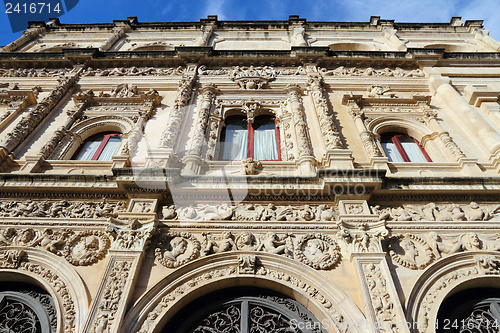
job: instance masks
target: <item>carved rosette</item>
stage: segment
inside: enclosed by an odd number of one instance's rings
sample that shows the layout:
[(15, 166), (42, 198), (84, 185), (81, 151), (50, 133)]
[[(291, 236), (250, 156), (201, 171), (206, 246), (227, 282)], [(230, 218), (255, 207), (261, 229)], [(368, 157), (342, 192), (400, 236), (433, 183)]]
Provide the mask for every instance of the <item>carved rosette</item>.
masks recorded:
[(111, 245), (111, 241), (108, 235), (104, 232), (92, 230), (87, 230), (76, 235), (70, 238), (65, 247), (63, 254), (67, 261), (76, 266), (85, 266), (93, 264), (104, 258)]
[(297, 246), (294, 251), (295, 258), (305, 264), (315, 269), (322, 269), (324, 270), (331, 269), (339, 263), (341, 256), (340, 248), (336, 242), (326, 235), (317, 233), (319, 234), (307, 234), (298, 241)]
[(177, 90), (177, 95), (174, 106), (170, 113), (166, 128), (163, 132), (161, 137), (160, 146), (165, 148), (172, 149), (175, 144), (177, 135), (180, 129), (183, 115), (186, 107), (191, 97), (192, 87), (196, 76), (194, 72), (189, 74), (185, 74), (179, 82), (179, 86)]
[(423, 269), (432, 263), (435, 259), (435, 257), (432, 250), (426, 241), (420, 237), (412, 234), (402, 234), (391, 237), (388, 242), (389, 253), (393, 261), (394, 262), (404, 267), (414, 270)]
[(189, 233), (183, 232), (173, 232), (167, 235), (166, 235), (159, 241), (155, 250), (155, 257), (159, 263), (168, 268), (176, 268), (199, 257), (200, 255), (201, 244), (196, 237)]
[(308, 89), (309, 89), (312, 98), (318, 114), (320, 126), (327, 149), (337, 149), (342, 148), (341, 140), (337, 129), (333, 120), (333, 116), (330, 111), (323, 87), (322, 86), (322, 78), (310, 76), (308, 81), (309, 85)]

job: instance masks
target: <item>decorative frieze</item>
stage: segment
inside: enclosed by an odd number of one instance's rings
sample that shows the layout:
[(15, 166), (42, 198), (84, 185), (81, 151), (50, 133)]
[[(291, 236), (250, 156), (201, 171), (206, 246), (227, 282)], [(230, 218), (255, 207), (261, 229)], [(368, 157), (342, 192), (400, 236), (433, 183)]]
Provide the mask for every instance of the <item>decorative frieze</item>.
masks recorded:
[(395, 69), (387, 68), (381, 69), (377, 69), (370, 67), (364, 68), (350, 67), (340, 66), (332, 70), (325, 68), (318, 68), (319, 73), (323, 76), (363, 76), (386, 77), (423, 77), (425, 76), (422, 70), (416, 69), (407, 70), (397, 67)]
[(0, 217), (35, 217), (58, 218), (94, 218), (92, 219), (106, 218), (112, 216), (117, 216), (118, 213), (125, 211), (126, 205), (125, 201), (109, 201), (105, 199), (101, 201), (71, 201), (61, 200), (57, 201), (47, 200), (42, 200), (8, 201), (4, 200), (0, 202)]
[(76, 231), (68, 229), (57, 229), (47, 228), (42, 230), (30, 228), (24, 229), (18, 229), (11, 227), (6, 229), (0, 230), (0, 246), (27, 247), (38, 247), (62, 257), (75, 266), (87, 266), (96, 263), (104, 258), (111, 244), (110, 238), (108, 234), (104, 232), (96, 230)]
[(318, 233), (311, 233), (300, 237), (289, 234), (280, 235), (276, 233), (255, 234), (246, 230), (234, 235), (230, 230), (217, 234), (204, 232), (197, 236), (187, 232), (171, 232), (160, 239), (155, 247), (155, 256), (158, 262), (169, 268), (175, 268), (187, 263), (201, 256), (206, 256), (219, 253), (236, 251), (238, 252), (261, 251), (293, 258), (315, 269), (322, 270), (328, 270), (333, 268), (339, 263), (341, 256), (340, 249), (336, 241), (324, 234)]
[(386, 207), (382, 208), (379, 206), (371, 207), (375, 214), (379, 215), (380, 219), (384, 219), (388, 221), (477, 221), (500, 220), (500, 205), (480, 205), (474, 201), (467, 204), (455, 204), (457, 203), (437, 204), (432, 202), (424, 205), (418, 204), (406, 204), (401, 206), (391, 207)]
[(299, 221), (303, 222), (314, 221), (335, 221), (338, 216), (334, 206), (325, 204), (315, 205), (276, 205), (272, 203), (266, 205), (258, 204), (245, 204), (241, 203), (235, 206), (230, 206), (226, 204), (199, 204), (195, 206), (185, 206), (176, 208), (175, 206), (164, 206), (162, 209), (164, 219), (178, 219), (184, 221), (190, 220), (195, 221), (230, 220), (241, 221)]
[(126, 77), (135, 76), (171, 76), (175, 75), (178, 76), (182, 76), (187, 68), (179, 66), (175, 68), (149, 67), (140, 67), (133, 66), (129, 67), (116, 67), (112, 69), (101, 69), (99, 68), (95, 69), (90, 67), (83, 71), (81, 77), (102, 76), (128, 76)]

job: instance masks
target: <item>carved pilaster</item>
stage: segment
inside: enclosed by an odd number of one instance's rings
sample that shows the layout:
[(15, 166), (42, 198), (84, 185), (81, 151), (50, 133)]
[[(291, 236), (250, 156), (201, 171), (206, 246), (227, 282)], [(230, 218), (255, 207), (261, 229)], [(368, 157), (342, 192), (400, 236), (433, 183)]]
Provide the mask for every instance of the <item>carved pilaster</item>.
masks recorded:
[(128, 136), (128, 150), (131, 157), (136, 150), (138, 142), (141, 139), (145, 122), (151, 117), (154, 112), (155, 107), (161, 102), (161, 98), (156, 90), (152, 89), (144, 95), (145, 102), (143, 106), (143, 110), (140, 114), (139, 118), (136, 123), (134, 127)]
[(302, 172), (305, 174), (315, 174), (315, 170), (314, 165), (315, 161), (310, 140), (308, 135), (307, 128), (302, 100), (300, 87), (297, 85), (290, 85), (287, 87), (288, 103), (292, 117), (297, 140), (299, 156), (298, 162)]
[(337, 129), (333, 120), (333, 116), (329, 109), (327, 100), (322, 85), (322, 78), (319, 76), (310, 76), (308, 82), (309, 85), (308, 90), (309, 90), (315, 106), (319, 119), (320, 127), (325, 141), (325, 145), (328, 150), (330, 150), (342, 148), (341, 140)]
[(209, 116), (209, 128), (206, 157), (210, 161), (214, 161), (215, 156), (217, 141), (220, 131), (220, 127), (222, 119), (221, 120), (222, 105), (219, 101), (215, 101), (216, 106), (212, 113)]
[(367, 153), (370, 158), (383, 156), (381, 152), (377, 143), (377, 138), (376, 134), (368, 130), (364, 122), (364, 113), (359, 106), (357, 102), (359, 100), (359, 96), (345, 95), (343, 99), (343, 104), (347, 105), (348, 109), (348, 113), (353, 117), (354, 121), (364, 147)]
[(16, 50), (25, 44), (39, 36), (41, 34), (45, 32), (45, 28), (43, 27), (38, 27), (34, 28), (31, 28), (26, 30), (21, 37), (5, 46), (1, 48), (0, 47), (0, 52), (12, 52)]
[(198, 112), (190, 148), (185, 160), (186, 165), (184, 169), (184, 173), (190, 175), (195, 175), (199, 173), (202, 160), (201, 157), (206, 130), (207, 128), (210, 111), (216, 92), (216, 85), (210, 84), (202, 88), (201, 95), (201, 101)]
[(389, 233), (385, 226), (385, 221), (371, 212), (366, 200), (339, 200), (339, 207), (340, 214), (338, 225), (339, 229), (338, 238), (344, 240), (351, 253), (351, 257), (355, 264), (362, 287), (368, 322), (368, 331), (375, 332), (408, 332), (405, 322), (405, 318), (390, 272), (387, 261), (387, 256), (382, 247), (382, 241), (387, 237)]
[(58, 86), (32, 110), (27, 115), (23, 117), (13, 130), (8, 134), (0, 146), (10, 152), (14, 149), (25, 139), (30, 135), (33, 131), (45, 118), (67, 93), (74, 84), (78, 74), (72, 77), (66, 77), (60, 80)]
[[(149, 244), (150, 240), (156, 229), (157, 218), (142, 222), (138, 221), (145, 213), (135, 212), (134, 207), (144, 209), (152, 204), (155, 210), (157, 201), (143, 200), (145, 202), (136, 202), (129, 207), (129, 214), (135, 214), (140, 218), (130, 218), (128, 222), (111, 217), (109, 230), (115, 238), (110, 251), (110, 258), (103, 278), (85, 325), (83, 332), (87, 333), (102, 332), (117, 333), (122, 331), (121, 326), (128, 302), (132, 294), (138, 273), (143, 260), (144, 252)], [(127, 212), (120, 215), (126, 216)]]

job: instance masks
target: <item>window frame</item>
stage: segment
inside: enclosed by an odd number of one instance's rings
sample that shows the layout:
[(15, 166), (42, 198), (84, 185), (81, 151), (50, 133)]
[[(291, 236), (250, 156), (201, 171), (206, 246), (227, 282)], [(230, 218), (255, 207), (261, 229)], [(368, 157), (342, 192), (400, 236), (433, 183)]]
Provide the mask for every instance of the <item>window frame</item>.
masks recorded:
[[(78, 148), (71, 158), (71, 160), (82, 161), (97, 161), (104, 150), (110, 139), (111, 138), (116, 136), (120, 136), (120, 141), (122, 133), (116, 132), (105, 132), (103, 133), (97, 133), (91, 136), (84, 140), (84, 141)], [(104, 136), (101, 141), (98, 147), (93, 155), (91, 159), (85, 160), (81, 160), (77, 159), (77, 158), (84, 146), (86, 142), (94, 136), (100, 135), (104, 134)]]
[[(236, 115), (232, 115), (225, 118), (224, 123), (219, 143), (222, 144), (226, 143), (226, 130), (227, 126), (226, 124), (226, 120), (232, 117), (241, 117), (243, 121), (247, 122), (247, 145), (246, 149), (247, 151), (246, 158), (254, 158), (254, 134), (255, 130), (254, 127), (253, 122), (248, 122), (248, 118), (244, 116)], [(274, 127), (276, 139), (276, 145), (278, 159), (274, 160), (260, 160), (263, 161), (282, 161), (281, 150), (281, 140), (280, 131), (278, 126), (277, 117), (273, 115), (263, 114), (265, 115), (260, 115), (254, 118), (256, 119), (259, 117), (268, 117), (269, 119), (274, 121)], [(223, 149), (219, 152), (220, 160), (224, 160), (222, 157), (223, 153)], [(229, 161), (238, 161), (236, 160), (226, 160)]]
[[(393, 133), (390, 132), (382, 134), (389, 137), (392, 142), (395, 146), (404, 163), (423, 163), (421, 162), (415, 162), (411, 161), (406, 152), (400, 140), (401, 137), (406, 137), (412, 139), (420, 150), (425, 159), (427, 163), (433, 162), (429, 155), (427, 153), (418, 140), (411, 136), (406, 134), (397, 133)], [(387, 157), (387, 154), (384, 149), (382, 149)]]

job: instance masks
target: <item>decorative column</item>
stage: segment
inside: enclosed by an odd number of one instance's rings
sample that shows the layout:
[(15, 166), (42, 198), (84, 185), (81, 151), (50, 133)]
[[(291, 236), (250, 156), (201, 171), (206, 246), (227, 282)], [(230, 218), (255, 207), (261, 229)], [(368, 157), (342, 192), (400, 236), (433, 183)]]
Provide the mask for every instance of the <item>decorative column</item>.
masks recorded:
[[(313, 101), (319, 121), (322, 136), (326, 151), (323, 158), (323, 162), (327, 168), (334, 168), (351, 169), (353, 166), (352, 162), (351, 151), (342, 149), (342, 144), (339, 133), (333, 118), (333, 113), (329, 108), (327, 99), (322, 84), (324, 79), (316, 73), (309, 73), (308, 84), (308, 90)], [(311, 69), (316, 70), (316, 66), (306, 66), (309, 71)]]
[(128, 303), (133, 292), (141, 265), (151, 237), (155, 232), (158, 221), (156, 215), (157, 199), (131, 199), (127, 213), (122, 213), (116, 218), (110, 218), (109, 230), (113, 236), (114, 241), (109, 252), (109, 260), (105, 273), (93, 302), (82, 333), (92, 333), (97, 332), (118, 333), (123, 331), (121, 327)]
[(36, 28), (31, 28), (24, 31), (22, 36), (16, 40), (1, 48), (0, 47), (0, 52), (12, 52), (16, 50), (25, 44), (39, 36), (46, 31), (45, 27), (34, 27)]
[(0, 145), (0, 164), (1, 162), (4, 169), (7, 156), (9, 155), (9, 159), (14, 159), (12, 152), (18, 145), (22, 143), (51, 112), (59, 103), (74, 85), (81, 71), (80, 69), (77, 74), (71, 77), (64, 77), (58, 81), (58, 86), (32, 110), (20, 120), (12, 131), (8, 134)]
[(174, 106), (170, 112), (166, 123), (166, 127), (161, 135), (159, 148), (155, 150), (150, 150), (148, 158), (148, 165), (167, 167), (173, 162), (174, 150), (182, 123), (185, 112), (192, 95), (192, 89), (195, 81), (197, 65), (191, 64), (187, 68), (183, 76), (180, 81)]
[(342, 104), (348, 106), (348, 112), (354, 120), (355, 125), (358, 132), (361, 138), (361, 140), (370, 159), (373, 166), (379, 168), (386, 168), (388, 159), (382, 154), (377, 143), (378, 139), (377, 134), (369, 131), (365, 124), (364, 119), (364, 113), (359, 106), (358, 102), (361, 98), (361, 96), (355, 95), (344, 95), (342, 100)]
[(467, 132), (470, 137), (477, 137), (478, 145), (482, 146), (486, 151), (492, 154), (491, 158), (498, 158), (500, 155), (500, 134), (496, 132), (494, 128), (480, 115), (478, 111), (465, 100), (462, 95), (455, 90), (450, 83), (452, 81), (448, 78), (443, 76), (434, 69), (430, 67), (424, 67), (424, 72), (428, 78), (431, 90), (444, 106), (445, 104), (453, 114), (453, 118), (456, 119), (458, 124), (466, 134)]
[(201, 101), (196, 119), (191, 143), (189, 151), (184, 160), (185, 166), (182, 172), (187, 175), (195, 175), (199, 173), (202, 161), (202, 157), (201, 156), (204, 142), (206, 142), (205, 136), (211, 107), (214, 100), (217, 88), (214, 84), (210, 84), (202, 88), (201, 93)]
[(292, 116), (294, 128), (297, 140), (298, 150), (299, 155), (298, 162), (302, 174), (307, 175), (316, 175), (315, 164), (315, 160), (308, 135), (301, 95), (300, 86), (292, 84), (287, 86), (288, 103)]
[(406, 323), (405, 315), (396, 290), (387, 261), (388, 257), (382, 247), (382, 240), (386, 238), (389, 233), (385, 226), (385, 220), (379, 220), (379, 216), (371, 214), (366, 200), (339, 200), (340, 217), (338, 224), (339, 230), (339, 238), (344, 240), (351, 254), (351, 257), (355, 264), (363, 293), (365, 304), (363, 311), (367, 319), (365, 331), (374, 333), (387, 332), (410, 333)]
[(128, 30), (130, 26), (127, 26), (123, 27), (117, 27), (113, 29), (112, 36), (99, 47), (99, 51), (104, 52), (109, 50), (119, 39), (123, 37)]

